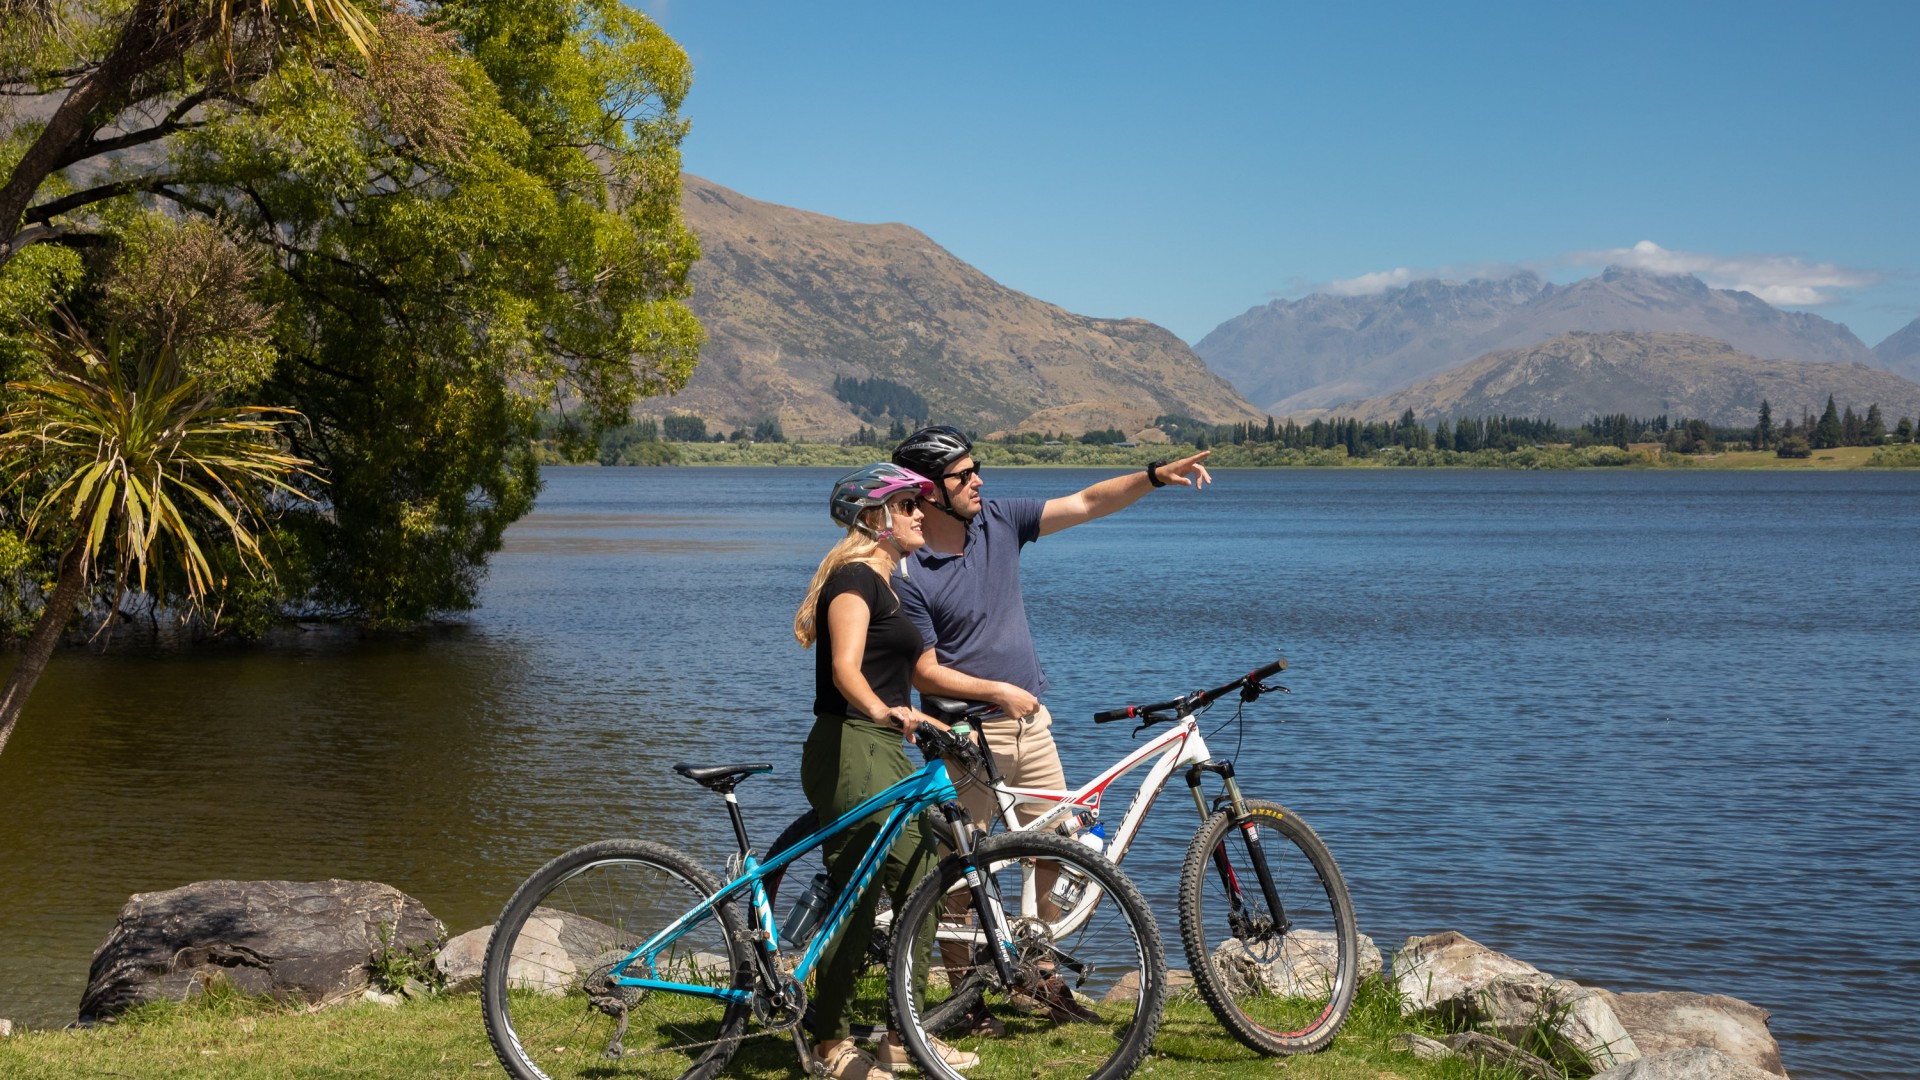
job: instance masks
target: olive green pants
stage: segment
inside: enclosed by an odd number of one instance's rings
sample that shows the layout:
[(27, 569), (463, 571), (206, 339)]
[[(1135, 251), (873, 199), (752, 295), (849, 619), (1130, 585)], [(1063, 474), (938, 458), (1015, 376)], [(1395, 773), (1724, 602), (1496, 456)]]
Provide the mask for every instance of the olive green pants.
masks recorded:
[[(909, 765), (900, 735), (863, 719), (819, 715), (804, 745), (800, 778), (807, 799), (825, 826), (914, 771)], [(813, 1036), (820, 1043), (848, 1037), (855, 981), (865, 968), (867, 944), (873, 933), (878, 892), (869, 887), (835, 938), (824, 948), (815, 978)], [(933, 845), (922, 833), (917, 818), (908, 820), (884, 861), (877, 882), (888, 890), (894, 911), (901, 911), (911, 890), (937, 863)], [(821, 845), (826, 871), (837, 892), (849, 886), (862, 857), (877, 839), (886, 816), (882, 810)]]

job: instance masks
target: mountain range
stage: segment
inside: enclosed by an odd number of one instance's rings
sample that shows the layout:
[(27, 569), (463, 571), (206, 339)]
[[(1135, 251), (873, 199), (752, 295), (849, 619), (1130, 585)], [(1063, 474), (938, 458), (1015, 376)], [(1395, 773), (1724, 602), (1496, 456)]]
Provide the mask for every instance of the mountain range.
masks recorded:
[(858, 413), (835, 393), (836, 380), (883, 380), (919, 394), (933, 419), (980, 431), (1069, 431), (1112, 428), (1135, 434), (1165, 413), (1224, 423), (1264, 419), (1174, 334), (1146, 320), (1083, 317), (1001, 285), (905, 224), (859, 224), (755, 200), (696, 176), (683, 175), (683, 212), (704, 250), (693, 272), (693, 309), (710, 335), (693, 377), (679, 395), (643, 402), (637, 416), (697, 413), (713, 428), (753, 427), (759, 420), (776, 419), (789, 437), (839, 439), (888, 418)]
[(1408, 408), (1423, 422), (1458, 416), (1503, 415), (1547, 418), (1573, 426), (1596, 416), (1622, 412), (1634, 416), (1703, 419), (1720, 426), (1739, 427), (1755, 424), (1761, 401), (1768, 402), (1776, 422), (1823, 412), (1828, 395), (1859, 412), (1878, 403), (1890, 428), (1898, 417), (1920, 417), (1920, 385), (1887, 371), (1854, 363), (1818, 362), (1757, 358), (1720, 341), (1693, 334), (1616, 331), (1601, 333), (1572, 331), (1525, 348), (1494, 352), (1395, 392), (1341, 405), (1330, 411), (1368, 421), (1398, 419)]
[(1395, 391), (1492, 352), (1525, 348), (1570, 331), (1628, 331), (1686, 333), (1712, 338), (1753, 356), (1816, 362), (1849, 362), (1881, 367), (1881, 362), (1848, 328), (1813, 314), (1781, 311), (1747, 292), (1711, 288), (1691, 275), (1661, 275), (1612, 266), (1596, 277), (1560, 286), (1529, 272), (1498, 280), (1472, 280), (1459, 284), (1427, 279), (1371, 296), (1312, 295), (1298, 300), (1275, 300), (1222, 323), (1195, 346), (1197, 352), (1251, 401), (1278, 417)]
[(1920, 381), (1920, 317), (1891, 335), (1874, 348), (1875, 357), (1886, 368), (1911, 380)]

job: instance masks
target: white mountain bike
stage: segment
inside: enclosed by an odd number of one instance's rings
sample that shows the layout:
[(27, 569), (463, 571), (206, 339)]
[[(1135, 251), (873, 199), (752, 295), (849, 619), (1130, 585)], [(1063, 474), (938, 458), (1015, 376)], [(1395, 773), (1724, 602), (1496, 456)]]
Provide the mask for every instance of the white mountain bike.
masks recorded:
[[(1200, 731), (1199, 717), (1219, 699), (1238, 690), (1239, 705), (1229, 723), (1245, 724), (1245, 705), (1280, 687), (1264, 682), (1287, 667), (1283, 658), (1222, 686), (1154, 704), (1096, 712), (1095, 723), (1137, 719), (1136, 734), (1166, 723), (1168, 728), (1072, 792), (1007, 785), (988, 759), (984, 781), (995, 790), (999, 823), (1007, 830), (1051, 830), (1077, 836), (1099, 818), (1103, 794), (1112, 784), (1150, 762), (1151, 768), (1103, 849), (1114, 863), (1124, 862), (1155, 799), (1177, 772), (1183, 775), (1201, 822), (1186, 850), (1179, 895), (1181, 937), (1196, 987), (1217, 1018), (1241, 1043), (1266, 1054), (1318, 1052), (1330, 1044), (1348, 1017), (1358, 977), (1356, 918), (1346, 884), (1331, 853), (1304, 820), (1277, 803), (1243, 796), (1232, 760), (1214, 760)], [(1095, 883), (1064, 882), (1050, 894), (1064, 909), (1055, 921), (1041, 919), (1034, 869), (1028, 866), (1019, 919), (1045, 926), (1055, 938), (1065, 939), (1096, 910), (1103, 894)], [(975, 721), (993, 716), (993, 706), (928, 698), (925, 702), (947, 722)], [(818, 830), (811, 810), (787, 828), (770, 849), (775, 855)], [(808, 880), (804, 860), (790, 865), (784, 895), (795, 896)], [(889, 913), (882, 911), (872, 946), (878, 958), (887, 956)], [(1039, 804), (1047, 808), (1029, 821), (1018, 821), (1014, 808)], [(1219, 776), (1223, 791), (1209, 799), (1202, 778)], [(768, 880), (769, 894), (779, 893), (782, 882)]]

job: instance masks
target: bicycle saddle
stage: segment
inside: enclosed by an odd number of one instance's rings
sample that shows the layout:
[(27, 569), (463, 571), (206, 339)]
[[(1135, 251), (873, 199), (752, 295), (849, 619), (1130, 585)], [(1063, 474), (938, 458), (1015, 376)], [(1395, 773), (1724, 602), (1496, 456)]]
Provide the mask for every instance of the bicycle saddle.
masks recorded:
[(774, 765), (768, 763), (698, 766), (682, 763), (672, 766), (673, 770), (683, 776), (711, 789), (720, 790), (724, 787), (730, 788), (748, 776), (771, 771)]

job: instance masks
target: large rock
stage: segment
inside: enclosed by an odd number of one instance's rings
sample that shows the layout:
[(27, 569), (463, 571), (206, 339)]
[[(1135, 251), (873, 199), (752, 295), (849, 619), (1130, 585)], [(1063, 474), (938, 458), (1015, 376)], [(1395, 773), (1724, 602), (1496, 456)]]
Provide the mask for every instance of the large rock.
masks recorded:
[(1707, 1047), (1696, 1047), (1690, 1049), (1671, 1051), (1643, 1058), (1595, 1075), (1591, 1080), (1777, 1080), (1775, 1075), (1735, 1060), (1717, 1050)]
[(350, 999), (368, 988), (371, 961), (385, 948), (425, 953), (444, 936), (444, 928), (418, 900), (378, 882), (332, 880), (311, 882), (219, 880), (133, 896), (121, 910), (114, 929), (96, 951), (79, 1011), (82, 1022), (107, 1018), (143, 1002), (163, 998), (182, 1000), (204, 989), (209, 980), (222, 979), (246, 993), (280, 996), (322, 1006)]
[(1615, 993), (1600, 991), (1640, 1050), (1649, 1057), (1681, 1049), (1712, 1048), (1734, 1060), (1780, 1077), (1786, 1075), (1777, 1042), (1768, 1030), (1769, 1011), (1731, 996), (1680, 992)]
[[(608, 970), (642, 943), (640, 936), (574, 913), (542, 907), (536, 909), (523, 925), (508, 961), (507, 978), (510, 986), (556, 996), (586, 985), (591, 975)], [(494, 927), (489, 925), (448, 940), (435, 957), (434, 964), (450, 991), (478, 990)], [(715, 953), (669, 951), (660, 958), (656, 971), (659, 977), (699, 983), (729, 982), (731, 959)]]
[(433, 958), (434, 969), (439, 976), (447, 993), (473, 992), (479, 990), (484, 964), (484, 955), (492, 933), (492, 926), (486, 926), (452, 937), (440, 948)]
[(1425, 937), (1410, 937), (1394, 959), (1392, 972), (1406, 1012), (1438, 1011), (1452, 1021), (1463, 1021), (1471, 1014), (1477, 995), (1496, 977), (1505, 974), (1539, 974), (1537, 968), (1482, 945), (1458, 933), (1452, 931)]
[(1499, 974), (1476, 995), (1472, 1011), (1475, 1022), (1490, 1027), (1507, 1041), (1541, 1054), (1572, 1074), (1597, 1072), (1638, 1059), (1643, 1053), (1616, 1016), (1602, 992), (1538, 972)]

